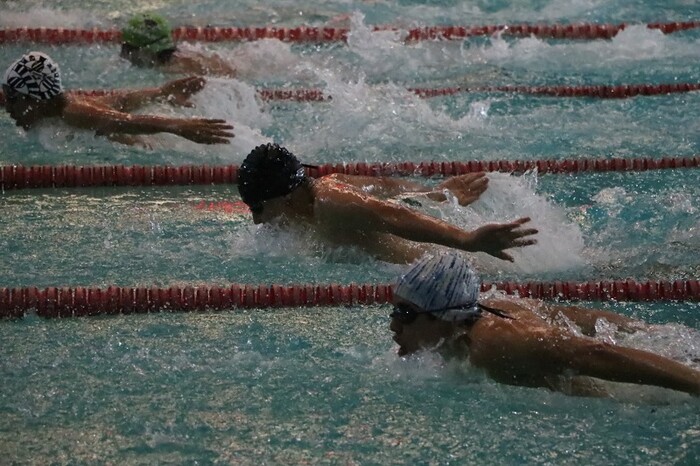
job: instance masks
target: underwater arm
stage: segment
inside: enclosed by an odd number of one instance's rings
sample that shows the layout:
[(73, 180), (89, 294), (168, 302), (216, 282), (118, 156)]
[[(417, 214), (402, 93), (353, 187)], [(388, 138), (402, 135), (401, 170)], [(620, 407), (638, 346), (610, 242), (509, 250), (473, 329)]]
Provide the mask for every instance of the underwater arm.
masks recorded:
[(136, 90), (120, 90), (115, 94), (104, 96), (99, 98), (100, 102), (118, 111), (127, 112), (133, 111), (141, 108), (144, 106), (157, 101), (166, 101), (179, 106), (191, 107), (194, 105), (188, 100), (192, 95), (200, 91), (204, 86), (206, 82), (204, 78), (197, 76), (191, 76), (184, 78), (170, 81), (158, 87), (140, 89)]
[(133, 146), (138, 146), (147, 149), (152, 149), (152, 147), (145, 139), (135, 135), (123, 134), (116, 134), (113, 133), (109, 134), (105, 134), (105, 137), (114, 142), (126, 145)]
[(162, 67), (163, 70), (173, 73), (189, 73), (201, 75), (209, 75), (233, 78), (237, 76), (237, 70), (227, 61), (215, 53), (210, 55), (192, 51), (187, 51), (178, 49), (173, 58), (166, 66)]

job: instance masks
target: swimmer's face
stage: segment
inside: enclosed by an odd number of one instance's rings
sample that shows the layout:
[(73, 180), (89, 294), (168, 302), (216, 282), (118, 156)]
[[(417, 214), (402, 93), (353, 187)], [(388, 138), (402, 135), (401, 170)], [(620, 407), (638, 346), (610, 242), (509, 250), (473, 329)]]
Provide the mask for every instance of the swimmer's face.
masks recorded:
[(23, 127), (25, 130), (30, 128), (36, 122), (45, 116), (45, 103), (29, 96), (8, 90), (7, 86), (2, 86), (5, 91), (5, 108), (17, 125)]
[(279, 221), (286, 215), (288, 208), (288, 201), (286, 197), (279, 197), (271, 199), (262, 202), (262, 209), (252, 213), (254, 224), (269, 223), (275, 221)]
[(391, 315), (390, 330), (394, 333), (393, 340), (399, 345), (398, 356), (404, 356), (420, 350), (434, 348), (451, 335), (453, 330), (453, 324), (437, 318), (431, 314), (422, 312), (410, 302), (396, 299), (394, 311)]

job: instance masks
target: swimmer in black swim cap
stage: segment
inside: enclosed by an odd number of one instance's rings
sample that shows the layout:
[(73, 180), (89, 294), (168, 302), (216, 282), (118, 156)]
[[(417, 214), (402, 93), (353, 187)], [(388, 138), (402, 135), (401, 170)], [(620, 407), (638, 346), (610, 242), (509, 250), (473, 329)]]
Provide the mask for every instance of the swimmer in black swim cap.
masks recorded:
[(253, 213), (258, 215), (262, 213), (264, 202), (289, 194), (302, 184), (309, 181), (302, 165), (294, 155), (286, 149), (275, 144), (266, 144), (255, 147), (247, 157), (239, 169), (239, 177), (238, 188), (242, 199), (250, 208)]
[(268, 222), (295, 223), (319, 235), (323, 240), (336, 245), (355, 246), (383, 260), (399, 263), (410, 262), (424, 253), (428, 243), (468, 251), (482, 251), (505, 260), (514, 260), (505, 250), (535, 244), (533, 236), (538, 230), (522, 227), (530, 218), (521, 218), (506, 224), (489, 224), (473, 231), (467, 231), (389, 200), (391, 197), (406, 193), (425, 196), (436, 201), (444, 201), (453, 195), (462, 206), (472, 202), (487, 189), (487, 179), (483, 173), (468, 174), (449, 178), (438, 185), (437, 189), (399, 178), (359, 176), (336, 174), (315, 178), (306, 175), (303, 164), (289, 151), (275, 144), (266, 144), (255, 148), (247, 157), (240, 168), (238, 181), (241, 198), (251, 209), (255, 224)]

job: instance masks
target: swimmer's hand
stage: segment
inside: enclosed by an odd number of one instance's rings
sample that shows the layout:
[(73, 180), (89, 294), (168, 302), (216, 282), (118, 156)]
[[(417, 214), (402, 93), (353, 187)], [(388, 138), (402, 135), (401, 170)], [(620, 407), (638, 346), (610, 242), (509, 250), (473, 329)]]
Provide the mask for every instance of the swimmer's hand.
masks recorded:
[(530, 237), (538, 232), (538, 229), (530, 228), (525, 229), (521, 228), (524, 224), (530, 221), (530, 217), (524, 217), (510, 223), (502, 224), (488, 224), (473, 231), (472, 233), (469, 250), (485, 252), (500, 259), (512, 262), (514, 261), (513, 257), (504, 251), (509, 248), (520, 247), (536, 244), (536, 239)]
[(199, 76), (192, 76), (167, 82), (160, 87), (162, 96), (169, 104), (185, 107), (194, 107), (194, 104), (190, 101), (190, 97), (194, 94), (202, 90), (207, 81), (204, 78)]
[(234, 128), (224, 120), (218, 119), (192, 118), (184, 120), (177, 120), (176, 127), (171, 129), (172, 133), (201, 144), (226, 144), (230, 143), (229, 138), (234, 137), (233, 131), (229, 131)]
[[(473, 173), (451, 177), (441, 183), (437, 186), (440, 191), (435, 193), (430, 197), (435, 200), (442, 201), (446, 200), (443, 190), (449, 190), (457, 199), (461, 206), (466, 206), (474, 202), (486, 191), (488, 184), (488, 179), (483, 171), (478, 173)], [(435, 195), (441, 196), (441, 199)]]

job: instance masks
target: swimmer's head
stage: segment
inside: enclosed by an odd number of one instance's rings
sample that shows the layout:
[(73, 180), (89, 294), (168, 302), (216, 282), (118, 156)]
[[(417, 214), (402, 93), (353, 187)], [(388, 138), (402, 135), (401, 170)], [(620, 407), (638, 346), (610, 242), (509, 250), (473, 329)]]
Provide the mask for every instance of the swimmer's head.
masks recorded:
[(304, 167), (294, 155), (286, 149), (276, 144), (268, 143), (257, 147), (251, 151), (239, 168), (238, 177), (238, 188), (242, 199), (250, 208), (254, 214), (261, 212), (264, 201), (287, 195), (303, 184), (306, 179)]
[(20, 94), (38, 100), (48, 100), (63, 93), (59, 68), (57, 64), (47, 55), (41, 52), (33, 51), (24, 55), (9, 66), (5, 73), (3, 81), (3, 88), (7, 94), (5, 99), (13, 97), (8, 94)]
[(135, 49), (148, 52), (154, 54), (175, 50), (175, 44), (172, 38), (170, 24), (162, 17), (158, 15), (150, 13), (140, 13), (130, 19), (126, 26), (122, 30), (122, 39), (123, 45), (131, 49)]
[(480, 287), (480, 280), (476, 273), (469, 264), (460, 254), (451, 252), (425, 256), (410, 267), (408, 271), (399, 278), (394, 289), (394, 298), (396, 302), (409, 303), (414, 312), (429, 313), (441, 320), (456, 322), (472, 320), (481, 314), (481, 309), (478, 303)]

